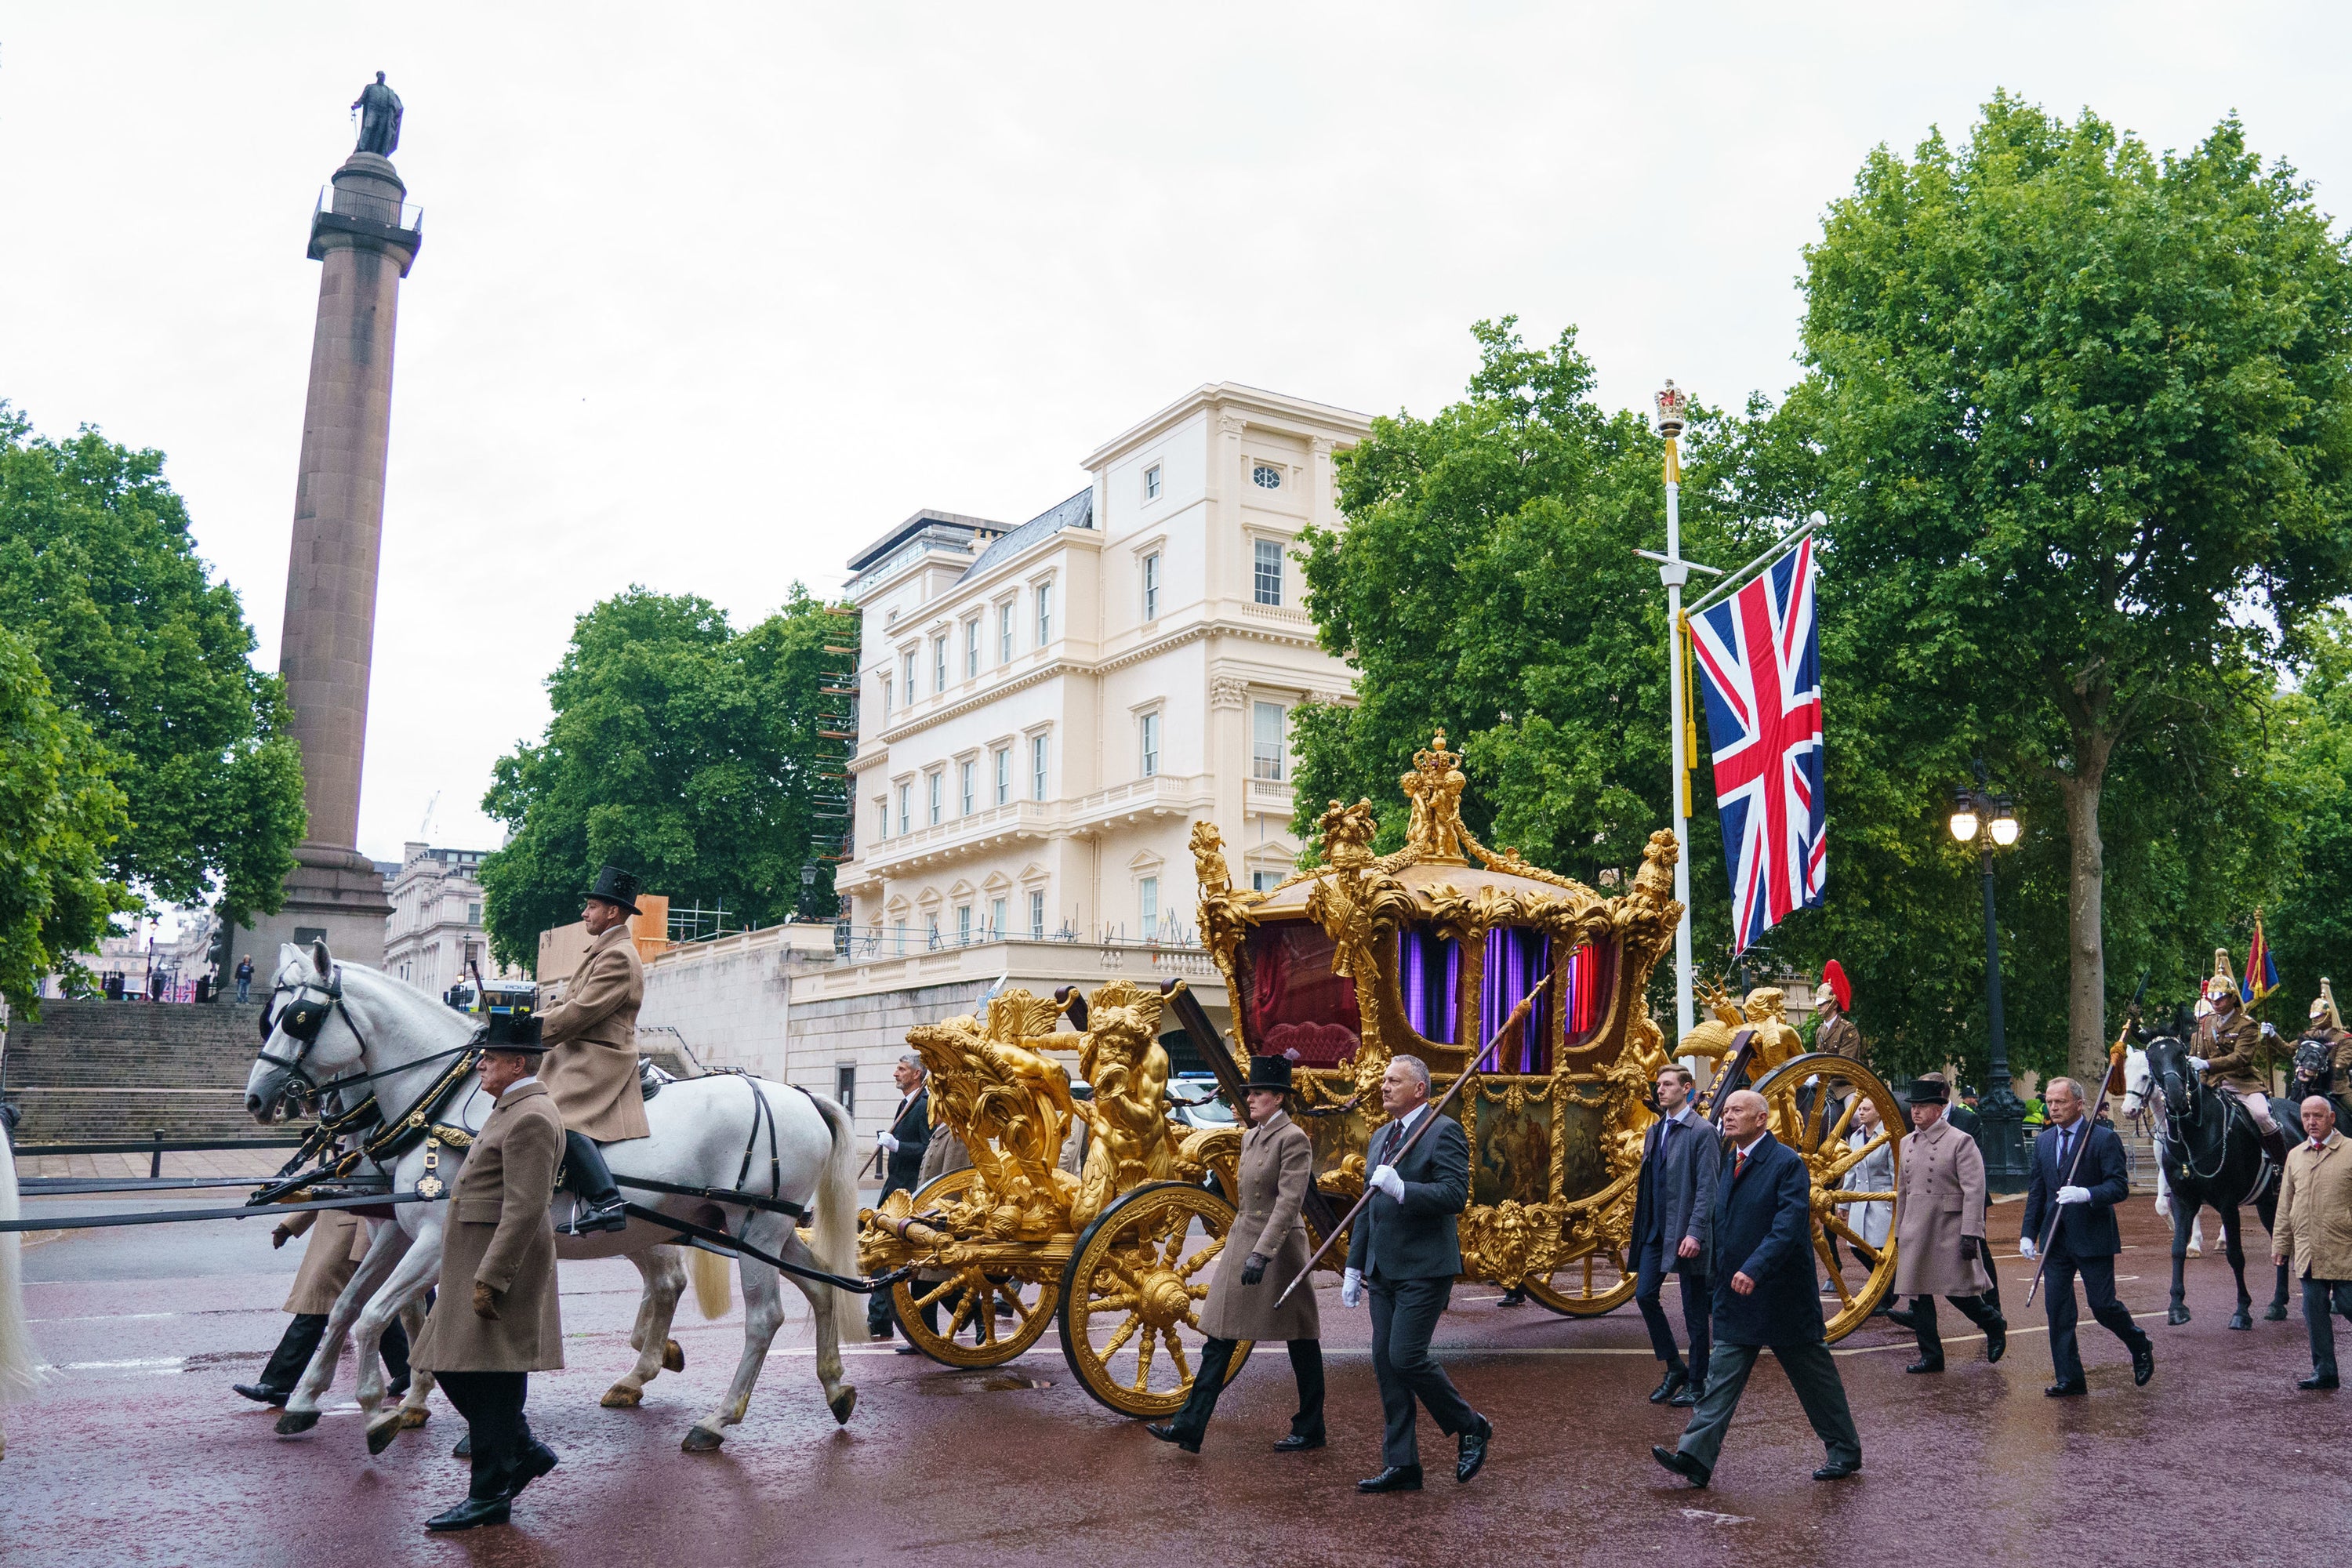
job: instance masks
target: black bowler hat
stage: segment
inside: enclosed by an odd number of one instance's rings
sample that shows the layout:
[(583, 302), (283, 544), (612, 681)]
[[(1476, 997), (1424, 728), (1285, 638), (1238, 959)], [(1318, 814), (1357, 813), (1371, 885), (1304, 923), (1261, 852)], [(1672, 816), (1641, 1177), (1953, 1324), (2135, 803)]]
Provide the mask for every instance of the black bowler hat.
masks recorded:
[(608, 863), (600, 868), (593, 886), (583, 896), (615, 904), (633, 916), (640, 913), (635, 903), (640, 889), (638, 877)]
[(1286, 1056), (1255, 1056), (1251, 1058), (1249, 1077), (1244, 1090), (1269, 1090), (1286, 1093), (1292, 1089), (1293, 1064)]
[(1930, 1073), (1915, 1079), (1911, 1087), (1909, 1097), (1912, 1103), (1948, 1103), (1949, 1097), (1948, 1084), (1942, 1074)]

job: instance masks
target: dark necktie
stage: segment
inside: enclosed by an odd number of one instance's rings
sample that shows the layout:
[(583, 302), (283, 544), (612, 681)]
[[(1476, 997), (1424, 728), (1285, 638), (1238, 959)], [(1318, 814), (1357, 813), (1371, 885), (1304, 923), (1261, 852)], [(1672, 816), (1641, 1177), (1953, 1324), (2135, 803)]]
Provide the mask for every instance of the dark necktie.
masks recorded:
[(1749, 1156), (1746, 1149), (1736, 1152), (1735, 1166), (1735, 1182), (1744, 1175), (1744, 1169)]
[(2073, 1127), (2061, 1128), (2058, 1152), (2058, 1169), (2063, 1180), (2071, 1180), (2071, 1168), (2069, 1158), (2074, 1133)]

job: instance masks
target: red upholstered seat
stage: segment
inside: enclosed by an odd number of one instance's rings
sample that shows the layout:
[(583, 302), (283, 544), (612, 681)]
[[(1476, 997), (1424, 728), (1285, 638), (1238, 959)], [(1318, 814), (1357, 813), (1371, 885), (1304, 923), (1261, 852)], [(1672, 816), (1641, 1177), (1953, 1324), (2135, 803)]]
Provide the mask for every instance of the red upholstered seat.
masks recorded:
[(1308, 1067), (1335, 1067), (1352, 1056), (1360, 1042), (1356, 1032), (1336, 1023), (1297, 1022), (1276, 1025), (1265, 1037), (1265, 1047), (1271, 1054), (1287, 1056), (1297, 1064)]

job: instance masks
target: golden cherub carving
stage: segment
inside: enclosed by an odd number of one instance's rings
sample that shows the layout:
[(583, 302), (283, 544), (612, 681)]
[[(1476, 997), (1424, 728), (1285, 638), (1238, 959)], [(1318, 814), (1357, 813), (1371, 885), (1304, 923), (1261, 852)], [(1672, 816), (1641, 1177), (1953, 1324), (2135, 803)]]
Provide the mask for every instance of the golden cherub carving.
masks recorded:
[(1071, 1229), (1081, 1229), (1113, 1199), (1146, 1181), (1167, 1179), (1175, 1173), (1174, 1148), (1171, 1145), (1166, 1094), (1171, 1066), (1156, 1036), (1164, 1003), (1160, 994), (1121, 978), (1093, 992), (1079, 1068), (1092, 1089), (1092, 1100), (1081, 1109), (1094, 1131), (1071, 1215)]

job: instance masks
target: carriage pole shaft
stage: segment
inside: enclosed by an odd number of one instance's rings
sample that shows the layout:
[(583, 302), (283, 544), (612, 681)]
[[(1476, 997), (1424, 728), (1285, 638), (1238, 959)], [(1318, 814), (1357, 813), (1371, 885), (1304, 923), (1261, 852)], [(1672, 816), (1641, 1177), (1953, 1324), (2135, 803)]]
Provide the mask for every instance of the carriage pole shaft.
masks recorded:
[[(1387, 1163), (1392, 1164), (1405, 1156), (1474, 1075), (1485, 1070), (1486, 1061), (1508, 1037), (1524, 1028), (1535, 1001), (1550, 984), (1549, 969), (1528, 994), (1518, 1002), (1471, 1066), (1459, 1074), (1443, 1096), (1431, 1107), (1433, 1114), (1421, 1119)], [(1369, 1171), (1366, 1189), (1339, 1225), (1328, 1233), (1324, 1240), (1277, 1298), (1274, 1305), (1278, 1309), (1307, 1277), (1369, 1203), (1375, 1189), (1369, 1184)]]

